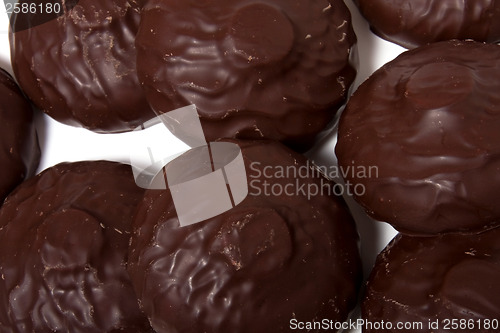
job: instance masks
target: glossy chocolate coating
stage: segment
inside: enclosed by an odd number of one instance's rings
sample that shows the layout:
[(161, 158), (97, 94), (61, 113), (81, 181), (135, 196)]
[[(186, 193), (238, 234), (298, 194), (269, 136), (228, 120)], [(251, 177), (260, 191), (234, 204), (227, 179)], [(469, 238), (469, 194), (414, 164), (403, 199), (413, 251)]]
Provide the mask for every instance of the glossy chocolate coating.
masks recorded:
[(50, 168), (20, 185), (6, 200), (0, 212), (0, 331), (5, 332), (72, 332), (76, 333), (111, 332), (152, 332), (147, 319), (140, 310), (125, 267), (133, 213), (136, 205), (141, 199), (143, 191), (135, 185), (130, 166), (106, 161), (95, 161), (60, 164)]
[[(353, 220), (341, 198), (325, 194), (313, 195), (310, 199), (300, 194), (288, 196), (264, 195), (263, 181), (268, 181), (272, 186), (301, 185), (307, 188), (310, 184), (327, 187), (333, 184), (317, 174), (306, 177), (264, 177), (264, 167), (269, 175), (281, 167), (304, 167), (307, 163), (303, 156), (286, 148), (278, 142), (264, 140), (260, 141), (233, 141), (241, 147), (249, 183), (249, 194), (239, 205), (218, 216), (190, 226), (180, 227), (171, 195), (168, 190), (147, 190), (136, 217), (130, 250), (128, 268), (142, 306), (150, 318), (153, 327), (158, 333), (167, 332), (189, 333), (202, 332), (290, 332), (290, 320), (308, 321), (325, 319), (343, 321), (354, 305), (361, 275), (360, 260), (357, 247), (357, 234)], [(193, 209), (199, 209), (199, 203), (193, 203)]]
[[(399, 234), (379, 256), (369, 279), (362, 305), (362, 316), (370, 322), (391, 322), (422, 323), (424, 329), (412, 331), (421, 333), (468, 332), (478, 333), (487, 332), (498, 332), (498, 323), (500, 312), (500, 228), (478, 234), (468, 235), (452, 234), (429, 237), (416, 237)], [(447, 319), (468, 320), (468, 327), (460, 329), (452, 329), (450, 324), (446, 330)], [(395, 327), (391, 330), (373, 330), (367, 329), (362, 332), (403, 332)], [(429, 321), (433, 322), (438, 321), (438, 329), (429, 326)], [(488, 327), (488, 320), (498, 320), (493, 325)]]
[(381, 37), (407, 48), (412, 48), (434, 42), (456, 39), (466, 40), (471, 39), (482, 42), (500, 42), (500, 0), (461, 0), (457, 1), (439, 0), (355, 0), (360, 10), (370, 24), (372, 30)]
[[(120, 132), (134, 129), (144, 122), (154, 117), (154, 112), (150, 109), (139, 83), (136, 72), (136, 54), (134, 42), (140, 18), (140, 6), (133, 0), (115, 0), (111, 1), (93, 0), (81, 0), (76, 4), (69, 2), (73, 8), (65, 9), (66, 13), (43, 24), (33, 21), (33, 26), (10, 34), (11, 54), (14, 73), (21, 87), (36, 106), (58, 121), (74, 126), (83, 127), (98, 132)], [(28, 23), (22, 13), (12, 17), (14, 31), (19, 24), (23, 29)]]
[(500, 206), (497, 199), (500, 188), (500, 108), (500, 46), (473, 42), (450, 41), (437, 43), (404, 53), (374, 73), (352, 96), (340, 120), (338, 142), (336, 148), (339, 163), (343, 168), (377, 166), (378, 177), (353, 177), (350, 172), (346, 179), (354, 184), (363, 184), (367, 192), (356, 198), (375, 219), (388, 222), (401, 231), (411, 233), (433, 233), (456, 231), (478, 230), (498, 225), (500, 218)]
[(0, 131), (1, 135), (0, 144), (0, 202), (2, 202), (7, 195), (13, 188), (35, 172), (39, 162), (40, 156), (40, 150), (33, 118), (33, 111), (31, 105), (12, 78), (8, 73), (0, 68)]
[(310, 147), (318, 133), (333, 119), (340, 105), (344, 102), (356, 72), (349, 62), (351, 48), (356, 40), (351, 24), (350, 12), (341, 0), (275, 0), (271, 1), (241, 0), (232, 1), (220, 0), (199, 1), (191, 0), (148, 0), (144, 6), (136, 42), (138, 55), (138, 74), (145, 87), (148, 99), (156, 113), (163, 113), (190, 104), (197, 106), (204, 131), (208, 141), (226, 137), (249, 139), (269, 138), (281, 141), (297, 149), (304, 150)]

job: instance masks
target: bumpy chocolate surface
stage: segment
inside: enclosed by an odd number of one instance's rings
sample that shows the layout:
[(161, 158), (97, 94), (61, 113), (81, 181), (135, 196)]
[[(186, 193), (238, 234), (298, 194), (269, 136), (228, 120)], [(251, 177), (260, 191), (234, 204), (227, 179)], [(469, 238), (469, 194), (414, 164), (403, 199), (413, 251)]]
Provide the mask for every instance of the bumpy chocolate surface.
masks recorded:
[[(75, 5), (73, 1), (61, 6), (66, 13), (41, 25), (35, 17), (39, 16), (50, 16), (45, 6), (37, 7), (38, 12), (34, 18), (28, 18), (21, 13), (12, 17), (13, 31), (10, 36), (12, 64), (16, 78), (27, 95), (36, 106), (58, 121), (75, 126), (84, 127), (97, 132), (119, 132), (133, 129), (154, 116), (141, 89), (136, 72), (136, 53), (134, 43), (140, 17), (140, 6), (133, 0), (116, 0), (112, 1), (90, 0), (81, 0)], [(31, 21), (33, 26), (26, 30)], [(36, 3), (48, 3), (40, 0)]]
[[(327, 319), (335, 321), (344, 320), (355, 303), (361, 271), (354, 223), (342, 199), (325, 193), (311, 196), (310, 200), (300, 192), (300, 188), (327, 188), (333, 184), (317, 174), (307, 177), (279, 175), (274, 174), (282, 168), (301, 168), (303, 176), (307, 170), (305, 158), (276, 142), (264, 141), (246, 142), (231, 141), (240, 144), (245, 162), (249, 184), (249, 195), (236, 207), (211, 219), (185, 227), (180, 227), (171, 195), (168, 190), (147, 190), (135, 220), (128, 268), (143, 308), (150, 318), (156, 332), (289, 332), (291, 320), (308, 321)], [(289, 184), (288, 193), (293, 193), (297, 189), (297, 195), (265, 195), (265, 180), (275, 188), (275, 193)], [(201, 203), (193, 203), (193, 209), (198, 209)]]
[(351, 183), (364, 185), (366, 192), (356, 198), (375, 219), (388, 222), (401, 231), (415, 233), (430, 233), (473, 230), (496, 226), (500, 218), (500, 208), (497, 197), (500, 186), (500, 109), (500, 45), (452, 41), (437, 43), (404, 53), (374, 73), (353, 95), (340, 120), (338, 141), (336, 152), (342, 169), (376, 166), (379, 174), (372, 172), (372, 177), (358, 177), (349, 171), (346, 178)]
[[(480, 234), (468, 235), (449, 234), (432, 237), (415, 237), (399, 234), (379, 256), (367, 284), (366, 293), (362, 303), (362, 312), (364, 319), (374, 323), (387, 322), (394, 324), (393, 329), (380, 330), (368, 329), (363, 332), (403, 332), (395, 328), (397, 323), (422, 323), (422, 329), (416, 329), (411, 332), (472, 332), (476, 333), (487, 332), (499, 332), (500, 298), (500, 229), (497, 228)], [(455, 324), (462, 325), (453, 328)]]
[(40, 157), (40, 151), (36, 132), (33, 119), (33, 111), (29, 102), (24, 96), (10, 75), (2, 69), (0, 69), (0, 150), (0, 202), (2, 202), (9, 192), (26, 178), (32, 175), (35, 171), (38, 165)]
[(144, 191), (135, 185), (130, 166), (103, 161), (60, 164), (48, 169), (19, 186), (6, 200), (0, 211), (0, 331), (5, 332), (74, 332), (78, 333), (107, 332), (152, 332), (147, 320), (140, 310), (125, 267), (133, 212)]
[(197, 106), (206, 136), (209, 141), (225, 137), (252, 139), (270, 138), (275, 139), (302, 150), (310, 147), (315, 137), (334, 116), (346, 97), (348, 89), (354, 78), (355, 71), (349, 62), (351, 47), (355, 41), (350, 14), (343, 1), (337, 0), (260, 1), (252, 0), (227, 1), (223, 0), (197, 1), (191, 0), (148, 0), (145, 5), (136, 41), (138, 54), (138, 74), (146, 89), (148, 99), (157, 113), (164, 113), (191, 103)]
[(355, 0), (360, 10), (369, 22), (373, 31), (383, 38), (401, 45), (407, 48), (412, 48), (434, 42), (455, 39), (472, 39), (482, 42), (500, 42), (500, 0), (467, 0), (453, 1), (431, 0), (394, 0), (390, 1), (382, 0)]

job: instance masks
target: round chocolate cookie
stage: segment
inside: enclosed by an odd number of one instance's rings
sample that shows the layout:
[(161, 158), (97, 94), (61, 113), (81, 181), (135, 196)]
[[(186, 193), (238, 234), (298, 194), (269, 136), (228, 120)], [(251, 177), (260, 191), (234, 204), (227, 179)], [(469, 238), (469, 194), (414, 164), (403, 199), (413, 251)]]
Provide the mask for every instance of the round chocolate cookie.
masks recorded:
[[(500, 187), (500, 79), (500, 46), (475, 42), (448, 41), (433, 44), (406, 52), (374, 73), (353, 95), (340, 119), (338, 140), (336, 151), (341, 168), (345, 171), (346, 180), (353, 184), (361, 184), (366, 191), (356, 198), (375, 219), (388, 222), (402, 232), (413, 233), (435, 233), (453, 231), (472, 231), (498, 226), (500, 219), (500, 207), (497, 198)], [(368, 175), (359, 171), (376, 168)]]
[[(316, 321), (338, 322), (344, 320), (356, 302), (356, 296), (361, 276), (360, 260), (357, 245), (358, 237), (353, 220), (341, 198), (331, 194), (333, 184), (313, 169), (303, 156), (290, 150), (277, 142), (264, 140), (247, 142), (224, 140), (240, 145), (248, 183), (248, 194), (240, 204), (221, 214), (198, 223), (180, 227), (170, 190), (147, 190), (143, 201), (138, 208), (130, 249), (128, 269), (143, 309), (149, 317), (153, 327), (158, 333), (167, 332), (191, 333), (200, 332), (287, 332)], [(202, 202), (192, 202), (192, 210), (207, 209)], [(213, 193), (212, 189), (200, 187), (200, 191)], [(317, 327), (309, 332), (319, 331)]]
[[(373, 325), (364, 327), (363, 333), (388, 332), (400, 333), (404, 331), (424, 333), (465, 332), (475, 333), (498, 332), (500, 327), (500, 227), (480, 234), (469, 235), (451, 234), (432, 237), (416, 237), (399, 234), (378, 257), (368, 282), (362, 305), (362, 317)], [(397, 327), (398, 323), (407, 324), (406, 330)], [(375, 327), (382, 322), (386, 323), (383, 330)]]
[(39, 162), (40, 156), (40, 150), (33, 117), (33, 112), (32, 107), (10, 75), (2, 69), (0, 69), (0, 137), (0, 167), (2, 172), (0, 174), (0, 201), (1, 203), (11, 190), (25, 179), (30, 176), (35, 172)]
[(482, 42), (500, 42), (500, 0), (464, 0), (454, 1), (432, 0), (394, 0), (390, 1), (382, 0), (355, 0), (361, 12), (369, 22), (372, 29), (378, 36), (407, 48), (412, 48), (434, 42), (456, 39), (466, 40), (471, 39)]
[(207, 141), (223, 138), (259, 139), (264, 138), (279, 140), (299, 150), (304, 150), (310, 147), (318, 133), (333, 119), (339, 107), (345, 100), (350, 86), (355, 76), (355, 70), (349, 62), (351, 48), (356, 40), (351, 23), (350, 13), (342, 0), (264, 0), (237, 0), (233, 1), (219, 0), (200, 1), (190, 0), (148, 0), (144, 6), (136, 42), (138, 55), (138, 74), (145, 87), (148, 99), (154, 110), (161, 114), (189, 104), (196, 104)]
[[(111, 1), (91, 0), (69, 1), (49, 2), (52, 6), (50, 13), (46, 1), (37, 0), (37, 15), (21, 13), (13, 14), (10, 38), (12, 63), (15, 76), (28, 97), (33, 101), (36, 106), (58, 121), (74, 126), (83, 127), (98, 132), (120, 132), (134, 129), (154, 116), (154, 112), (150, 109), (139, 83), (136, 72), (136, 54), (134, 42), (140, 19), (140, 7), (135, 0), (115, 0)], [(63, 14), (42, 24), (44, 15), (52, 17), (57, 7)]]
[(0, 211), (0, 331), (5, 332), (70, 332), (74, 333), (111, 332), (152, 332), (147, 319), (140, 310), (125, 267), (133, 213), (136, 205), (142, 197), (143, 191), (135, 185), (130, 166), (106, 161), (60, 164), (50, 168), (20, 185), (6, 200)]

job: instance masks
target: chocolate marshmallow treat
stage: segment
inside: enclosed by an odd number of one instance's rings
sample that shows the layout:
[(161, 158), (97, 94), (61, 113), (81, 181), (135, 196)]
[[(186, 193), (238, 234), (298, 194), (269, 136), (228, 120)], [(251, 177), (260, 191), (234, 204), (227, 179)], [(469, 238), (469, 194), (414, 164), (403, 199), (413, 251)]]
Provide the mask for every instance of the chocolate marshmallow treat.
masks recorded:
[[(198, 223), (180, 227), (171, 190), (147, 190), (136, 217), (130, 250), (128, 269), (143, 309), (150, 319), (153, 327), (158, 333), (169, 332), (189, 333), (202, 332), (289, 332), (291, 327), (305, 321), (324, 320), (335, 322), (343, 321), (356, 303), (356, 296), (361, 276), (360, 260), (357, 245), (358, 238), (354, 223), (343, 200), (330, 192), (333, 184), (308, 165), (304, 157), (273, 141), (228, 141), (239, 145), (243, 155), (248, 183), (248, 194), (242, 202), (226, 212)], [(202, 202), (192, 202), (192, 210), (207, 209)], [(212, 193), (210, 188), (199, 188), (208, 193)], [(166, 166), (167, 177), (170, 169)]]
[(478, 41), (491, 43), (500, 41), (500, 0), (460, 0), (456, 1), (438, 0), (354, 0), (362, 13), (370, 24), (372, 30), (381, 37), (407, 48), (412, 48), (434, 42), (456, 39), (466, 40), (471, 39)]
[(344, 170), (377, 167), (370, 175), (346, 171), (346, 181), (364, 186), (365, 192), (355, 197), (373, 218), (389, 223), (402, 232), (418, 234), (431, 234), (456, 231), (473, 232), (497, 226), (500, 220), (500, 207), (498, 200), (500, 183), (500, 46), (469, 41), (465, 42), (455, 40), (433, 44), (406, 52), (376, 71), (353, 95), (340, 119), (338, 140), (336, 151), (340, 165)]
[(30, 103), (23, 94), (11, 76), (5, 71), (0, 69), (0, 150), (0, 202), (20, 183), (25, 179), (32, 176), (38, 166), (40, 155), (40, 150), (34, 122), (33, 110)]
[(223, 0), (196, 1), (192, 0), (147, 0), (144, 6), (136, 42), (138, 53), (138, 74), (146, 90), (148, 100), (156, 112), (161, 114), (191, 104), (196, 104), (207, 141), (228, 137), (251, 139), (265, 138), (279, 140), (299, 150), (305, 150), (311, 146), (318, 133), (325, 129), (345, 100), (350, 86), (355, 76), (355, 70), (349, 61), (356, 38), (352, 28), (350, 13), (342, 0), (267, 0), (263, 1), (249, 0), (227, 1)]
[(0, 331), (5, 332), (68, 332), (77, 333), (128, 332), (133, 333), (152, 332), (147, 319), (140, 310), (126, 270), (127, 256), (133, 213), (143, 194), (143, 190), (136, 186), (130, 166), (106, 161), (63, 163), (50, 168), (20, 185), (6, 200), (0, 212)]
[[(374, 268), (368, 281), (364, 298), (362, 302), (362, 315), (365, 320), (372, 323), (386, 323), (383, 329), (366, 326), (363, 332), (398, 333), (404, 331), (426, 333), (462, 332), (485, 333), (499, 332), (500, 298), (500, 228), (478, 234), (470, 235), (450, 234), (433, 237), (415, 237), (399, 234), (378, 257)], [(406, 330), (396, 328), (398, 323), (408, 323), (415, 326)]]
[[(136, 53), (134, 42), (140, 19), (140, 5), (133, 0), (90, 0), (51, 2), (53, 11), (49, 13), (46, 1), (37, 0), (37, 14), (13, 14), (10, 38), (12, 62), (14, 73), (22, 88), (35, 105), (53, 118), (63, 123), (92, 130), (98, 132), (121, 132), (134, 129), (155, 116), (146, 100), (138, 80), (136, 70)], [(54, 15), (55, 8), (60, 8), (60, 16)]]

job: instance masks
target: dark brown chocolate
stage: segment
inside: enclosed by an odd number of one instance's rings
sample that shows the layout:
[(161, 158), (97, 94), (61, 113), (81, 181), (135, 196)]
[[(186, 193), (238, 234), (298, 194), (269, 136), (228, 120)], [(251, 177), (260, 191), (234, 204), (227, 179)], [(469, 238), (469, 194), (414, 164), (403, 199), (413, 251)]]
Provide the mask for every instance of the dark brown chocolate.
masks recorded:
[[(399, 234), (379, 256), (367, 284), (366, 292), (362, 304), (362, 316), (371, 326), (365, 325), (363, 332), (389, 332), (400, 333), (404, 331), (424, 333), (464, 332), (491, 333), (500, 331), (500, 229), (498, 228), (479, 234), (467, 235), (451, 234), (432, 237), (415, 237)], [(406, 323), (414, 326), (406, 329), (397, 328), (398, 323)], [(376, 329), (375, 325), (385, 322), (385, 329)]]
[(130, 166), (106, 161), (96, 161), (59, 164), (46, 170), (20, 185), (6, 200), (0, 211), (0, 332), (69, 332), (76, 333), (131, 332), (152, 332), (147, 319), (140, 310), (125, 267), (133, 214), (136, 205), (142, 197), (143, 191), (135, 185)]
[(1, 135), (0, 144), (0, 204), (11, 190), (26, 178), (34, 174), (39, 163), (40, 157), (40, 150), (33, 117), (33, 111), (31, 105), (12, 78), (8, 73), (0, 68), (0, 131)]
[[(32, 27), (25, 29), (27, 19), (22, 12), (11, 18), (14, 28), (10, 35), (11, 55), (14, 73), (21, 87), (36, 106), (58, 121), (74, 126), (83, 127), (98, 132), (120, 132), (134, 129), (154, 116), (141, 89), (136, 72), (136, 53), (134, 42), (140, 18), (140, 6), (133, 0), (104, 1), (100, 0), (80, 0), (76, 5), (71, 1), (67, 4), (72, 9), (67, 9), (65, 4), (61, 5), (65, 14), (41, 24), (33, 18)], [(50, 15), (39, 10), (36, 16)], [(48, 3), (38, 0), (38, 3)]]
[(412, 48), (434, 42), (456, 39), (466, 40), (471, 39), (482, 42), (500, 42), (500, 0), (462, 0), (458, 1), (428, 0), (393, 0), (389, 1), (383, 0), (355, 0), (361, 12), (369, 22), (372, 30), (381, 37), (407, 48)]
[(350, 12), (341, 0), (275, 0), (271, 1), (241, 0), (234, 1), (218, 0), (201, 1), (187, 0), (148, 0), (144, 6), (136, 42), (138, 55), (138, 74), (146, 90), (148, 99), (156, 113), (163, 113), (190, 104), (197, 106), (204, 131), (208, 141), (226, 137), (234, 137), (244, 139), (258, 139), (265, 138), (279, 140), (299, 150), (304, 150), (310, 147), (318, 133), (333, 119), (339, 107), (344, 102), (356, 72), (349, 62), (351, 48), (356, 40), (351, 24)]
[[(327, 193), (333, 184), (309, 168), (305, 158), (276, 142), (264, 140), (260, 141), (232, 141), (240, 146), (245, 163), (250, 193), (240, 204), (225, 213), (196, 224), (180, 227), (170, 190), (147, 190), (143, 201), (139, 206), (130, 248), (128, 268), (141, 305), (150, 318), (153, 327), (158, 333), (167, 332), (191, 333), (206, 332), (287, 332), (306, 321), (322, 320), (343, 321), (356, 302), (356, 296), (361, 276), (360, 260), (357, 245), (358, 237), (353, 220), (341, 198)], [(204, 203), (193, 201), (193, 210), (199, 209)], [(324, 192), (314, 194), (312, 189)], [(202, 187), (200, 191), (211, 191)]]
[(500, 46), (475, 42), (448, 41), (433, 44), (406, 52), (374, 73), (352, 96), (340, 120), (338, 141), (336, 152), (340, 165), (343, 169), (377, 167), (370, 177), (346, 172), (346, 180), (353, 184), (361, 184), (366, 192), (356, 198), (375, 219), (388, 222), (401, 231), (411, 233), (435, 233), (453, 231), (472, 231), (498, 226), (500, 219), (500, 206), (497, 199), (500, 188), (500, 81)]

